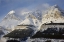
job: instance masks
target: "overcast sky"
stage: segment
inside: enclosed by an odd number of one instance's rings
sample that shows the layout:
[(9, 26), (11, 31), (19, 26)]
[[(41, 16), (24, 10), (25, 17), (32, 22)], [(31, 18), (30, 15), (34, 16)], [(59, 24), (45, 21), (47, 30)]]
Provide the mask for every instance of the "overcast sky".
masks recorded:
[(18, 11), (23, 10), (27, 10), (27, 9), (31, 10), (39, 8), (42, 8), (43, 6), (43, 9), (48, 7), (51, 6), (55, 5), (56, 3), (59, 7), (60, 5), (60, 8), (64, 9), (64, 0), (0, 0), (0, 21), (4, 18), (9, 11), (13, 10)]

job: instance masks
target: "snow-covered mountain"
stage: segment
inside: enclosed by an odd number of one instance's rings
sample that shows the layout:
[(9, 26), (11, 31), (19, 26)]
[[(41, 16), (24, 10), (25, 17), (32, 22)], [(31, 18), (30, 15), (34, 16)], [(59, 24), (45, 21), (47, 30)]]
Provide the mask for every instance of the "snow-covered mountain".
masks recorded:
[(64, 11), (61, 9), (60, 9), (58, 5), (55, 5), (53, 6), (49, 9), (47, 10), (46, 14), (43, 15), (42, 19), (42, 23), (50, 23), (50, 21), (56, 22), (57, 23), (61, 22), (62, 23), (64, 22), (64, 18), (63, 14), (64, 16)]
[(1, 26), (8, 29), (9, 28), (10, 29), (22, 21), (21, 20), (15, 13), (15, 10), (14, 12), (13, 10), (9, 12), (4, 18), (0, 24), (0, 26)]
[(16, 15), (15, 11), (11, 10), (13, 11), (11, 11), (7, 14), (3, 20), (13, 19), (16, 20), (20, 20), (20, 18)]
[[(42, 11), (39, 10), (33, 11), (27, 13), (27, 12), (26, 13), (24, 12), (23, 14), (25, 15), (21, 15), (21, 14), (16, 14), (16, 12), (14, 11), (13, 10), (9, 12), (4, 18), (0, 24), (0, 31), (2, 29), (2, 31), (4, 31), (4, 33), (6, 33), (5, 31), (12, 31), (12, 30), (16, 25), (33, 25), (36, 26), (36, 28), (37, 30), (40, 29), (41, 25), (45, 23), (50, 23), (51, 21), (56, 23), (64, 23), (64, 10), (62, 10), (58, 5), (55, 5), (51, 7), (48, 10), (47, 9), (45, 13), (42, 13)], [(37, 29), (37, 28), (39, 28)], [(44, 15), (43, 15), (44, 14)], [(3, 28), (3, 29), (2, 28)]]
[[(4, 18), (0, 24), (0, 26), (1, 26), (7, 29), (7, 30), (10, 30), (13, 29), (15, 26), (19, 24), (27, 24), (30, 25), (31, 24), (32, 25), (38, 26), (38, 24), (40, 24), (41, 18), (42, 15), (41, 15), (41, 12), (35, 11), (35, 12), (28, 12), (28, 13), (25, 13), (25, 15), (21, 15), (21, 14), (16, 14), (16, 12), (13, 10), (8, 13)], [(39, 20), (40, 19), (40, 21)], [(24, 14), (24, 13), (23, 13)], [(39, 17), (40, 17), (40, 18)]]
[(33, 25), (37, 26), (41, 23), (39, 21), (34, 15), (30, 14), (26, 16), (24, 21), (19, 24), (26, 25)]
[[(24, 12), (23, 14), (25, 15), (19, 15), (19, 14), (16, 14), (16, 12), (12, 10), (12, 11), (11, 11), (5, 16), (5, 18), (2, 20), (2, 22), (0, 23), (0, 26), (4, 27), (5, 28), (9, 29), (10, 28), (11, 29), (11, 28), (14, 28), (14, 26), (18, 25), (18, 24), (28, 24), (28, 25), (34, 25), (38, 27), (40, 27), (41, 24), (43, 24), (43, 23), (50, 23), (50, 21), (53, 21), (53, 22), (64, 22), (64, 11), (58, 5), (55, 5), (49, 8), (48, 10), (47, 9), (45, 14), (44, 13), (42, 13), (42, 11), (39, 10), (36, 10), (36, 11), (31, 11), (31, 12), (26, 13)], [(25, 13), (25, 14), (24, 13)], [(43, 14), (44, 14), (44, 15)], [(43, 16), (42, 15), (43, 15)]]

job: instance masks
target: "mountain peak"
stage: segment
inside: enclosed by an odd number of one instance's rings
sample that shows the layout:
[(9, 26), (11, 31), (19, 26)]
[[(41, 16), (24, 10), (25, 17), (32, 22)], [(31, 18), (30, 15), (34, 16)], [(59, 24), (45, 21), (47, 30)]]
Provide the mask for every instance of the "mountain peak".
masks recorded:
[[(61, 8), (60, 9), (58, 5), (55, 5), (53, 6), (49, 9), (48, 9), (46, 13), (43, 17), (42, 21), (46, 21), (45, 22), (46, 23), (47, 21), (47, 23), (51, 21), (58, 22), (56, 21), (63, 22), (64, 22), (63, 18), (64, 19), (63, 15), (64, 13), (64, 12)], [(61, 18), (62, 21), (60, 21)], [(43, 23), (44, 23), (44, 22), (43, 22)]]
[(58, 8), (59, 6), (57, 4), (52, 7)]
[(59, 13), (60, 15), (62, 11), (62, 10), (58, 5), (53, 5), (55, 6), (50, 6), (52, 7), (48, 9), (46, 13), (46, 14), (50, 14), (48, 15), (53, 14)]
[(56, 8), (60, 10), (60, 7), (57, 5), (53, 5), (53, 7), (52, 5), (50, 9), (56, 9)]
[(5, 16), (3, 20), (11, 20), (9, 19), (13, 20), (12, 19), (16, 20), (20, 20), (20, 19), (17, 15), (13, 9), (12, 11), (11, 11)]
[(8, 13), (9, 14), (14, 14), (16, 12), (13, 10)]

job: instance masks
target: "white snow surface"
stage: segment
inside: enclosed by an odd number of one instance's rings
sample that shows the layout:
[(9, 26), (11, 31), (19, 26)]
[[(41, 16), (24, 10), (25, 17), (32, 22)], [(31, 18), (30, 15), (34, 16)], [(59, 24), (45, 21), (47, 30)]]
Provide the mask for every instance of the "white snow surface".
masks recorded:
[(26, 25), (34, 25), (32, 19), (28, 18), (27, 18), (22, 22), (19, 24)]
[(8, 13), (9, 14), (14, 14), (16, 12), (13, 10)]

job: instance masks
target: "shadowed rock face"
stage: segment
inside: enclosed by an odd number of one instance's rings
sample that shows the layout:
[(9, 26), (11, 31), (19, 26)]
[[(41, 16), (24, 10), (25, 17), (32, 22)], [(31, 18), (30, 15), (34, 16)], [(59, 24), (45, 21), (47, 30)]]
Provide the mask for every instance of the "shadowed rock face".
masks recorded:
[(0, 35), (3, 35), (4, 33), (1, 29), (0, 31)]
[(13, 40), (9, 40), (7, 41), (5, 42), (19, 42), (21, 41)]
[(32, 34), (33, 30), (31, 29), (17, 29), (15, 30), (4, 36), (4, 37), (15, 38), (24, 38), (28, 37)]
[(39, 30), (34, 36), (31, 37), (34, 38), (45, 38), (58, 39), (64, 39), (64, 28), (58, 28), (60, 29), (54, 28), (48, 28), (48, 29), (40, 32)]
[(46, 40), (48, 41), (44, 41), (47, 42), (51, 42), (51, 40)]

